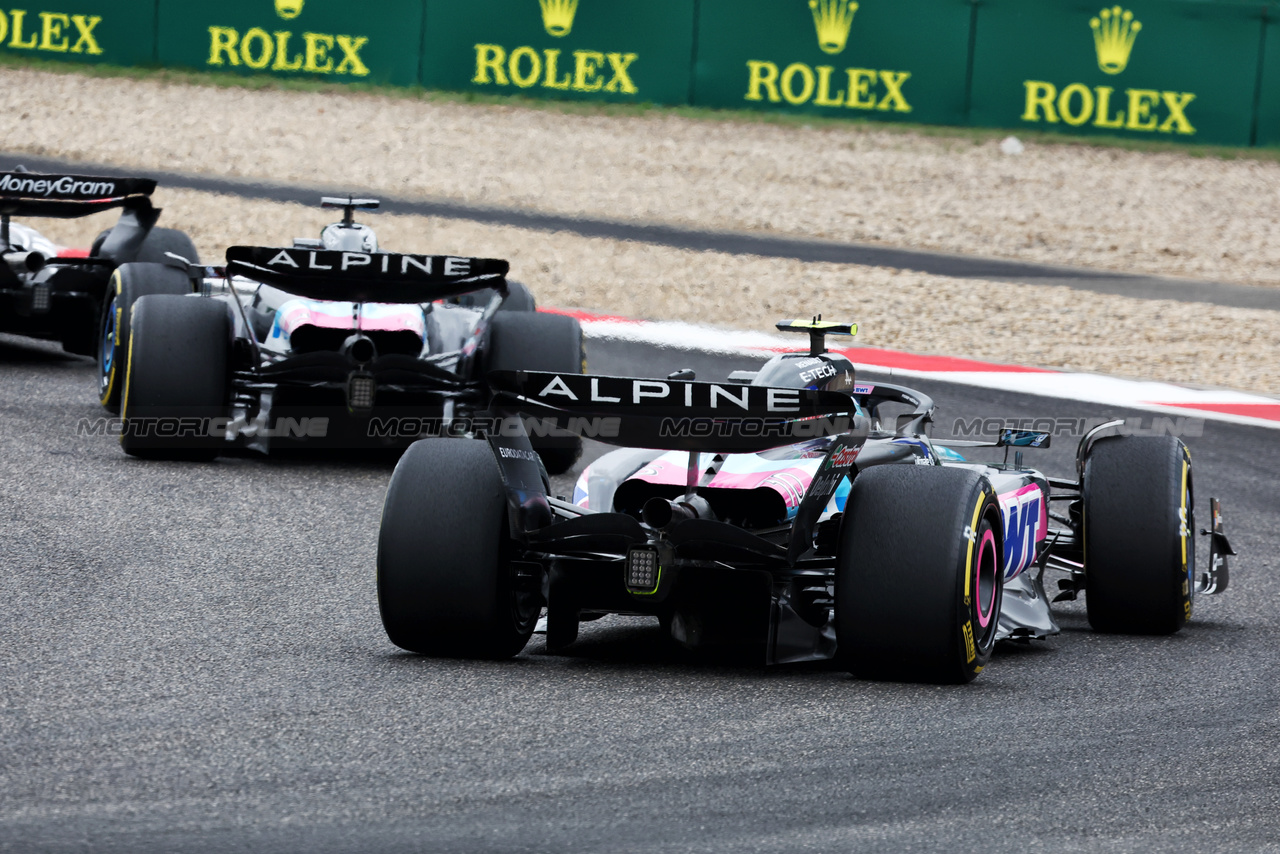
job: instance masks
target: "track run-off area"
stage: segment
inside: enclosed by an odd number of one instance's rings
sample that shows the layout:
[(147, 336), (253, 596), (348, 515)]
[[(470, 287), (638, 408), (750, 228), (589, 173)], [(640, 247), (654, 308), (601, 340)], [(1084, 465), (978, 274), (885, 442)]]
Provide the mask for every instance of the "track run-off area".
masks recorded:
[[(655, 620), (612, 618), (585, 624), (578, 643), (551, 656), (537, 634), (523, 654), (507, 663), (436, 660), (405, 654), (388, 643), (379, 620), (373, 579), (379, 516), (394, 457), (236, 454), (198, 465), (126, 458), (113, 438), (78, 428), (98, 416), (94, 364), (38, 342), (0, 335), (0, 798), (0, 852), (833, 851), (1260, 851), (1280, 849), (1280, 585), (1273, 548), (1280, 525), (1280, 431), (1210, 419), (1191, 437), (1199, 524), (1213, 495), (1222, 499), (1235, 558), (1229, 592), (1199, 601), (1192, 624), (1169, 638), (1104, 636), (1089, 631), (1082, 601), (1058, 606), (1062, 635), (1030, 646), (1002, 646), (976, 683), (949, 687), (860, 682), (830, 666), (763, 667), (752, 661), (698, 657), (666, 641)], [(1143, 418), (1153, 412), (926, 380), (895, 379), (931, 394), (940, 407), (936, 435), (949, 435), (957, 418)], [(591, 372), (658, 377), (687, 366), (708, 380), (757, 365), (762, 357), (701, 352), (596, 336), (587, 342)], [(1027, 461), (1054, 475), (1071, 475), (1075, 438), (1065, 437)], [(573, 488), (570, 474), (554, 481), (561, 494)]]

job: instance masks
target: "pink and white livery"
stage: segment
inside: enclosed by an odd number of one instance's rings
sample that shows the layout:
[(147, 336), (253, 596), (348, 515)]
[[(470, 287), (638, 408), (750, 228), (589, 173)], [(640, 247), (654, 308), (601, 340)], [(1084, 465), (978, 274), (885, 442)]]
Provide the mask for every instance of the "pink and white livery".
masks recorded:
[[(1197, 593), (1219, 592), (1226, 587), (1226, 544), (1216, 500), (1208, 571), (1196, 572), (1193, 487), (1188, 451), (1173, 436), (1122, 436), (1119, 421), (1089, 432), (1076, 451), (1074, 476), (1054, 479), (1023, 463), (1025, 449), (1048, 449), (1050, 434), (1006, 429), (991, 442), (932, 438), (933, 403), (927, 395), (892, 384), (857, 384), (849, 358), (825, 350), (824, 335), (853, 332), (854, 326), (813, 320), (778, 324), (810, 335), (810, 352), (775, 355), (758, 371), (737, 371), (724, 382), (698, 382), (689, 370), (661, 378), (579, 376), (542, 372), (495, 372), (493, 411), (571, 430), (609, 423), (593, 437), (617, 446), (581, 471), (571, 501), (552, 497), (524, 432), (419, 442), (407, 452), (391, 481), (382, 520), (378, 567), (379, 604), (386, 633), (398, 646), (426, 654), (509, 656), (523, 648), (545, 607), (546, 646), (553, 651), (574, 642), (580, 622), (607, 614), (652, 615), (671, 638), (691, 648), (745, 644), (771, 664), (836, 658), (854, 674), (868, 678), (966, 682), (983, 672), (998, 640), (1030, 642), (1059, 632), (1044, 583), (1045, 572), (1059, 573), (1059, 601), (1085, 594), (1089, 620), (1097, 630), (1142, 633), (1174, 632), (1190, 618)], [(1004, 456), (986, 463), (966, 459), (961, 450)], [(464, 473), (440, 488), (446, 472)]]

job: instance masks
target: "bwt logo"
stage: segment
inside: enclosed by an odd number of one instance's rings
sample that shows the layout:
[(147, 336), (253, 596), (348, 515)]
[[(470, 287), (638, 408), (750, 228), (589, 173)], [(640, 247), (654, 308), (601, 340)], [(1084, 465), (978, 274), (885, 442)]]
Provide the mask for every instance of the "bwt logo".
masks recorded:
[(26, 31), (29, 24), (27, 10), (13, 9), (6, 12), (0, 8), (0, 46), (17, 49), (92, 55), (100, 55), (104, 52), (96, 39), (94, 32), (103, 19), (95, 15), (71, 15), (55, 12), (38, 12), (39, 24), (31, 27), (30, 33)]
[(1047, 530), (1047, 515), (1043, 493), (1039, 487), (1033, 484), (1011, 493), (998, 496), (1004, 531), (1004, 562), (1006, 579), (1011, 578), (1029, 566), (1035, 558), (1038, 544), (1044, 537)]

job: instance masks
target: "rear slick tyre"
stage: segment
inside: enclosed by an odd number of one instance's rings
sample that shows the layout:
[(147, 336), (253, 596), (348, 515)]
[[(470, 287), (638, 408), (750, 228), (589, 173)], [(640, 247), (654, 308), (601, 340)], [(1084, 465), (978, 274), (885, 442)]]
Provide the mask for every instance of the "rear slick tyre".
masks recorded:
[[(485, 370), (519, 370), (566, 374), (582, 374), (585, 368), (585, 355), (581, 327), (576, 319), (562, 315), (525, 312), (497, 313), (493, 318), (489, 336)], [(582, 437), (574, 435), (558, 436), (530, 436), (531, 445), (539, 454), (548, 473), (554, 475), (569, 471), (582, 454)]]
[(1003, 568), (998, 507), (989, 483), (976, 472), (955, 468), (884, 465), (857, 474), (845, 507), (837, 565), (835, 594), (838, 659), (859, 678), (909, 682), (964, 683), (973, 680), (986, 667), (995, 643), (1003, 594)]
[(194, 296), (151, 295), (140, 298), (132, 307), (130, 349), (125, 387), (122, 397), (122, 450), (136, 457), (179, 459), (213, 459), (225, 444), (225, 419), (229, 410), (229, 360), (232, 329), (227, 307), (223, 302)]
[(1086, 459), (1083, 480), (1083, 507), (1085, 598), (1089, 623), (1096, 631), (1131, 634), (1168, 634), (1178, 631), (1192, 616), (1195, 576), (1193, 493), (1189, 452), (1180, 440), (1170, 436), (1120, 436), (1101, 439), (1093, 445)]
[(165, 265), (150, 263), (133, 263), (123, 265), (114, 271), (107, 286), (99, 328), (99, 344), (97, 351), (99, 374), (99, 397), (101, 405), (114, 414), (119, 414), (121, 397), (127, 371), (132, 305), (143, 296), (158, 294), (181, 295), (192, 293), (192, 282), (183, 271)]
[(380, 614), (387, 636), (398, 647), (425, 655), (489, 659), (508, 659), (524, 649), (540, 615), (541, 591), (523, 588), (511, 563), (505, 491), (492, 447), (483, 440), (435, 438), (414, 442), (399, 461), (388, 487), (380, 527), (377, 561), (377, 589)]

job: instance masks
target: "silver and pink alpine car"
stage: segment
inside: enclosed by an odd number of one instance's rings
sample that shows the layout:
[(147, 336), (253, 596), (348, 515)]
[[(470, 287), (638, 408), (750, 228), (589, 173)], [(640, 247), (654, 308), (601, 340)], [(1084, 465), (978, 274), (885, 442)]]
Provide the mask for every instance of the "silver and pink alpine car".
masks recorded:
[[(934, 440), (927, 432), (935, 407), (925, 394), (895, 385), (857, 382), (850, 359), (824, 349), (825, 334), (854, 332), (854, 326), (784, 320), (778, 328), (810, 332), (810, 351), (773, 356), (759, 371), (734, 373), (726, 382), (697, 382), (687, 371), (653, 379), (528, 372), (494, 372), (494, 411), (512, 416), (499, 431), (419, 441), (401, 458), (386, 496), (378, 554), (378, 595), (383, 624), (393, 644), (424, 654), (506, 657), (522, 650), (545, 609), (546, 646), (553, 652), (576, 641), (580, 622), (611, 614), (655, 616), (669, 637), (688, 647), (738, 646), (756, 649), (768, 664), (835, 659), (858, 676), (897, 680), (969, 682), (987, 666), (996, 641), (1040, 639), (1059, 632), (1042, 579), (1047, 569), (1062, 573), (1059, 599), (1085, 595), (1090, 623), (1099, 631), (1173, 633), (1191, 618), (1196, 595), (1225, 589), (1228, 546), (1214, 499), (1209, 569), (1196, 571), (1191, 457), (1176, 437), (1119, 435), (1119, 421), (1089, 433), (1079, 447), (1075, 477), (1054, 479), (1023, 463), (1023, 449), (1048, 447), (1050, 434), (1006, 429), (995, 442)], [(622, 447), (597, 458), (580, 474), (571, 501), (552, 497), (523, 426), (552, 424)], [(1004, 462), (969, 462), (956, 448), (1003, 450)]]
[[(354, 221), (355, 211), (377, 209), (376, 199), (324, 198), (323, 206), (343, 209), (343, 219), (324, 228), (319, 239), (299, 238), (287, 247), (233, 246), (226, 251), (225, 265), (205, 266), (181, 262), (125, 264), (117, 270), (115, 295), (102, 329), (102, 402), (119, 401), (122, 448), (133, 456), (210, 457), (235, 446), (265, 451), (282, 446), (361, 448), (405, 446), (424, 436), (464, 434), (475, 415), (487, 409), (493, 393), (486, 380), (488, 371), (535, 370), (581, 373), (584, 361), (581, 329), (572, 317), (539, 313), (527, 288), (506, 278), (510, 266), (502, 260), (445, 255), (398, 254), (382, 250), (372, 229)], [(549, 471), (566, 471), (579, 456), (581, 439), (565, 435), (541, 437), (538, 448)]]

